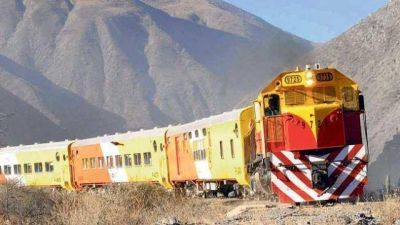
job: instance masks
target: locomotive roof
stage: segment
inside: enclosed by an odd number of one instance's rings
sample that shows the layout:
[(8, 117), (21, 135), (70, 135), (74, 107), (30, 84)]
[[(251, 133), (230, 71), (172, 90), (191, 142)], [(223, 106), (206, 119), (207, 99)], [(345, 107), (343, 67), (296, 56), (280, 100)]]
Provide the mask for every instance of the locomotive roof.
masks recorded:
[(346, 75), (342, 73), (335, 68), (329, 67), (325, 68), (311, 68), (302, 70), (288, 71), (283, 72), (276, 76), (262, 89), (260, 93), (264, 93), (269, 92), (275, 89), (276, 87), (276, 81), (281, 81), (281, 80), (285, 75), (292, 74), (303, 74), (309, 71), (316, 74), (319, 73), (330, 72), (334, 74), (339, 77), (343, 80), (346, 80), (351, 83), (356, 84), (356, 82)]

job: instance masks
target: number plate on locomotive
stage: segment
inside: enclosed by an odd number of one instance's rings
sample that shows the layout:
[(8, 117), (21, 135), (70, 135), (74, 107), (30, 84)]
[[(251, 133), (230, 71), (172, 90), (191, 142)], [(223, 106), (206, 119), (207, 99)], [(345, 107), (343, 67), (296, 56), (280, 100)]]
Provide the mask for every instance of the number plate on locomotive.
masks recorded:
[(287, 84), (295, 84), (302, 83), (302, 77), (299, 75), (288, 75), (284, 77), (284, 82)]
[(332, 81), (334, 76), (333, 75), (332, 73), (318, 73), (316, 77), (317, 81), (324, 82), (328, 81)]

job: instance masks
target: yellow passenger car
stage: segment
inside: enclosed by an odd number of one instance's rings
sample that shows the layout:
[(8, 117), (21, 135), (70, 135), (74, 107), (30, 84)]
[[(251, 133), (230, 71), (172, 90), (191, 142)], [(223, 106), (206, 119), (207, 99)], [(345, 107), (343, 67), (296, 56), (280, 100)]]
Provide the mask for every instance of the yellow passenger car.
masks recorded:
[(21, 185), (30, 186), (35, 186), (58, 187), (68, 189), (73, 189), (71, 182), (68, 154), (68, 147), (69, 141), (61, 142), (23, 146), (9, 147), (2, 148), (0, 151), (0, 183), (4, 184), (11, 181), (16, 182)]

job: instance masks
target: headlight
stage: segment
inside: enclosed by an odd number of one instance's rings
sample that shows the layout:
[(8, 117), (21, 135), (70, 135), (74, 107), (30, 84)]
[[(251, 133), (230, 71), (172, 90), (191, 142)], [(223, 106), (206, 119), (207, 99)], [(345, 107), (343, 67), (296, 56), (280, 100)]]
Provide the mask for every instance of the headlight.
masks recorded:
[(312, 79), (313, 77), (313, 73), (310, 71), (308, 71), (305, 76), (307, 80), (308, 79)]
[(314, 84), (314, 80), (312, 79), (307, 79), (306, 81), (306, 85), (309, 86), (315, 85)]

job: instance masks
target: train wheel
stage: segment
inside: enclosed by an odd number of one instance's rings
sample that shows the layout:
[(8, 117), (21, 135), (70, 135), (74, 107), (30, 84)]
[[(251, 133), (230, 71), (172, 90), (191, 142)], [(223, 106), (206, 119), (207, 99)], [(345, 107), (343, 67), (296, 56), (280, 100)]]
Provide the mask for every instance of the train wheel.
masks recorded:
[(273, 201), (275, 198), (272, 192), (271, 185), (271, 176), (270, 171), (261, 171), (257, 170), (251, 177), (251, 189), (254, 195), (257, 196)]

